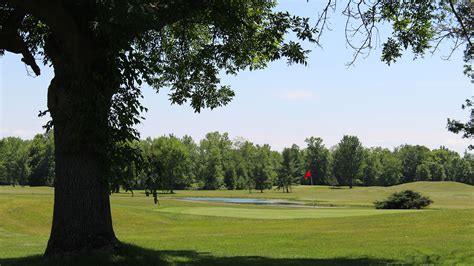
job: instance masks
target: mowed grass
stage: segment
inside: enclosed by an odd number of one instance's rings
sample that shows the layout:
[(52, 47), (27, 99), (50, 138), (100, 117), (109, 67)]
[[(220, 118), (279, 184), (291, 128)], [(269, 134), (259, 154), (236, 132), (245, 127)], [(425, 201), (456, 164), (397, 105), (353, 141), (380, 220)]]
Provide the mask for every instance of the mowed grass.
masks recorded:
[(355, 216), (378, 215), (396, 213), (400, 214), (403, 213), (416, 212), (413, 210), (386, 210), (364, 209), (346, 209), (342, 208), (338, 209), (286, 209), (268, 209), (246, 208), (241, 208), (237, 209), (232, 207), (204, 207), (191, 206), (187, 207), (166, 207), (157, 209), (157, 211), (170, 213), (185, 214), (223, 217), (230, 217), (252, 219), (292, 219), (315, 218), (351, 217)]
[(258, 191), (249, 192), (240, 190), (228, 191), (223, 190), (205, 191), (193, 190), (195, 191), (180, 191), (173, 195), (166, 195), (166, 197), (228, 197), (251, 198), (284, 199), (306, 202), (311, 205), (315, 200), (317, 205), (336, 206), (353, 206), (372, 207), (374, 201), (382, 199), (397, 191), (408, 189), (414, 190), (430, 196), (435, 201), (431, 208), (457, 208), (461, 209), (468, 208), (474, 208), (474, 187), (469, 185), (455, 182), (415, 182), (389, 187), (354, 187), (352, 190), (347, 187), (309, 186), (294, 186), (291, 193), (284, 193), (273, 190), (265, 191), (261, 193)]
[[(119, 239), (130, 245), (124, 247), (120, 254), (112, 256), (100, 254), (90, 257), (68, 260), (43, 260), (39, 257), (45, 249), (50, 230), (53, 199), (51, 188), (24, 188), (0, 187), (0, 265), (141, 265), (308, 265), (321, 264), (325, 265), (416, 264), (474, 265), (474, 188), (468, 185), (446, 182), (422, 182), (386, 188), (377, 187), (348, 189), (334, 189), (327, 187), (295, 187), (292, 194), (270, 191), (250, 194), (246, 191), (179, 191), (173, 195), (162, 195), (159, 208), (141, 193), (129, 194), (117, 194), (112, 196), (112, 209), (115, 229)], [(370, 206), (373, 200), (382, 199), (391, 193), (407, 188), (414, 189), (435, 199), (435, 204), (426, 210), (411, 211), (375, 210)], [(317, 204), (339, 206), (335, 208), (293, 208), (278, 206), (263, 206), (181, 201), (178, 197), (239, 197), (285, 199), (303, 201), (310, 204), (316, 200)]]

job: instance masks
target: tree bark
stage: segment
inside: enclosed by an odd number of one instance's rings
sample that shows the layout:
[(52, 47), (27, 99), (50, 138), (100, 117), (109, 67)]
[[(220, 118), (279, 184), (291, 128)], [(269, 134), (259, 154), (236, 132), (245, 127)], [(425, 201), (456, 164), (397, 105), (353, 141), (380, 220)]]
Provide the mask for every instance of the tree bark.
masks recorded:
[(105, 248), (115, 248), (119, 243), (113, 231), (109, 194), (109, 186), (108, 181), (110, 170), (110, 163), (107, 159), (107, 146), (110, 142), (108, 118), (113, 91), (114, 83), (107, 80), (107, 60), (100, 57), (99, 53), (90, 53), (95, 50), (84, 45), (85, 51), (82, 58), (76, 58), (60, 48), (60, 44), (51, 39), (45, 48), (52, 59), (55, 71), (55, 75), (48, 90), (48, 106), (54, 126), (56, 170), (54, 199), (54, 208), (51, 234), (44, 256), (59, 256), (71, 253), (84, 252)]
[[(100, 160), (96, 154), (85, 151), (81, 152), (66, 154), (62, 152), (57, 152), (56, 167), (56, 172), (53, 221), (50, 238), (45, 253), (46, 256), (52, 256), (65, 254), (73, 252), (85, 252), (106, 247), (115, 247), (118, 243), (113, 230), (108, 190), (108, 186), (103, 168), (100, 164)], [(56, 136), (60, 136), (57, 129), (55, 130)]]

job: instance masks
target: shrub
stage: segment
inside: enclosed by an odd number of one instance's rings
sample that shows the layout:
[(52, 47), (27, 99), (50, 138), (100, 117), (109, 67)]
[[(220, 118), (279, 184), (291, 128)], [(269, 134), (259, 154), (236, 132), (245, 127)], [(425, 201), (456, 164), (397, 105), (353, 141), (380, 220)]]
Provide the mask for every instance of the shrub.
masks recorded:
[(382, 201), (375, 201), (374, 204), (376, 209), (420, 209), (425, 207), (429, 205), (434, 202), (428, 197), (423, 196), (419, 193), (415, 191), (409, 190), (405, 190), (403, 191), (394, 193), (386, 199)]

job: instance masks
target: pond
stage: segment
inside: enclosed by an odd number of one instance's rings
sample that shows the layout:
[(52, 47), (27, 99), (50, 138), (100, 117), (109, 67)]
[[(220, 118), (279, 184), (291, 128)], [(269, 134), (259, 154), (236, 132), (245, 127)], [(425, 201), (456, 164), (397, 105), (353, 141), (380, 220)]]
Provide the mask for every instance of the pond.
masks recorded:
[(224, 203), (245, 204), (270, 205), (301, 205), (301, 203), (297, 202), (292, 202), (281, 200), (255, 199), (257, 198), (216, 198), (196, 197), (187, 197), (181, 199), (183, 200), (196, 201), (201, 201), (220, 202)]

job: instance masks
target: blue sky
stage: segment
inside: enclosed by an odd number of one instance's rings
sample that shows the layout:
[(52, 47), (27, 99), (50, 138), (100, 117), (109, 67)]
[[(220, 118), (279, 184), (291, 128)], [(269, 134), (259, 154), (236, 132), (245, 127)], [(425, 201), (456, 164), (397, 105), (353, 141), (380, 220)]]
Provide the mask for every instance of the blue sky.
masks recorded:
[[(369, 57), (359, 59), (354, 66), (346, 67), (345, 63), (352, 59), (352, 51), (346, 48), (343, 29), (343, 19), (334, 14), (331, 26), (333, 30), (324, 34), (322, 41), (323, 48), (313, 47), (308, 66), (287, 66), (285, 61), (271, 63), (267, 69), (253, 72), (243, 72), (233, 77), (222, 77), (222, 83), (231, 85), (236, 93), (235, 99), (227, 106), (195, 114), (188, 106), (169, 105), (165, 89), (157, 95), (151, 88), (145, 87), (143, 104), (150, 110), (143, 115), (147, 118), (138, 128), (143, 137), (154, 137), (172, 133), (178, 136), (190, 135), (196, 140), (203, 138), (205, 133), (213, 131), (229, 132), (231, 138), (242, 137), (259, 144), (267, 143), (277, 150), (295, 143), (304, 147), (304, 138), (312, 136), (322, 137), (329, 148), (334, 145), (346, 134), (357, 135), (365, 146), (380, 146), (390, 148), (403, 144), (422, 144), (434, 149), (442, 145), (462, 153), (470, 142), (446, 130), (446, 118), (467, 119), (468, 113), (461, 110), (460, 105), (473, 94), (473, 86), (462, 73), (462, 52), (455, 53), (449, 62), (440, 58), (449, 53), (447, 48), (435, 55), (427, 54), (424, 58), (413, 61), (409, 52), (395, 64), (388, 66), (380, 61), (381, 48), (374, 49)], [(0, 137), (11, 136), (30, 138), (41, 131), (46, 119), (37, 117), (38, 111), (46, 109), (47, 86), (53, 75), (52, 70), (44, 67), (42, 76), (29, 77), (18, 55), (6, 54), (0, 61)], [(279, 8), (299, 15), (314, 16), (318, 10), (318, 1), (296, 1), (286, 0), (281, 2)]]

